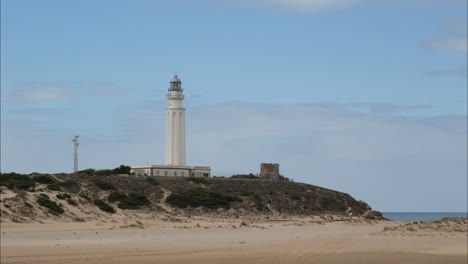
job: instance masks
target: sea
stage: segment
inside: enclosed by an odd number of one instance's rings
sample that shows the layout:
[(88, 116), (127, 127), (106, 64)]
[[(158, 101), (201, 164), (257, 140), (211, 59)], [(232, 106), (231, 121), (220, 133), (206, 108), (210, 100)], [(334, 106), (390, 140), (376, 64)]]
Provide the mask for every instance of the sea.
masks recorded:
[(441, 213), (442, 212), (382, 212), (383, 216), (388, 219), (396, 221), (434, 221), (439, 220), (443, 218), (450, 217), (468, 217), (468, 213), (467, 212), (463, 213), (464, 212), (448, 212), (450, 213), (445, 212)]

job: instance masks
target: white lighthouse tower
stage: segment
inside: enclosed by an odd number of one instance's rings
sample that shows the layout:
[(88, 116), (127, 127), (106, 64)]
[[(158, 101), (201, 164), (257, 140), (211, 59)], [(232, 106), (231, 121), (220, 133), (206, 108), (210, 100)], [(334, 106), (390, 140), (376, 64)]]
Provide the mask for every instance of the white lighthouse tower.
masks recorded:
[(177, 166), (185, 166), (186, 155), (185, 146), (185, 110), (183, 107), (183, 99), (184, 101), (183, 89), (181, 85), (181, 81), (176, 74), (170, 82), (170, 86), (168, 90), (167, 98), (169, 102), (169, 105), (167, 109), (166, 120), (166, 165)]
[(168, 90), (167, 97), (169, 105), (166, 111), (166, 138), (165, 161), (165, 165), (156, 165), (132, 166), (131, 173), (138, 176), (183, 177), (211, 177), (211, 168), (208, 166), (186, 166), (186, 154), (185, 113), (185, 108), (183, 108), (183, 104), (184, 96), (180, 78), (176, 74), (170, 82), (170, 86)]

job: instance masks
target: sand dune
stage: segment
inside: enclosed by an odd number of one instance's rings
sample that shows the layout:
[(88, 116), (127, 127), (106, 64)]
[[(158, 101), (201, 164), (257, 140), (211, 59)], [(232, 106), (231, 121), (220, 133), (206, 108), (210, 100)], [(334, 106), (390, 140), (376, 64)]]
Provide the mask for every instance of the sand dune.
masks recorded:
[(442, 236), (431, 237), (386, 236), (383, 231), (386, 226), (396, 226), (400, 224), (385, 222), (375, 223), (362, 221), (353, 223), (339, 222), (323, 224), (316, 224), (302, 220), (298, 222), (262, 222), (243, 227), (240, 221), (230, 221), (215, 223), (201, 219), (187, 223), (152, 222), (154, 223), (121, 225), (113, 223), (24, 224), (2, 223), (1, 252), (1, 263), (135, 263), (139, 264), (150, 263), (281, 263), (467, 263), (467, 237), (465, 233), (460, 233), (446, 237)]

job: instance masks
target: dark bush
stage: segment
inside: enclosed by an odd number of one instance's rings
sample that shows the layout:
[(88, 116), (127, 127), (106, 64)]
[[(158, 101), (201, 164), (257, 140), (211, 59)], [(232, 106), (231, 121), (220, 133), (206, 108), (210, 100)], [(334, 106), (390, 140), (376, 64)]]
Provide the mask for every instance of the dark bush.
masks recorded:
[(201, 184), (199, 183), (205, 184), (209, 184), (209, 180), (205, 178), (199, 177), (189, 177), (185, 178), (186, 181), (190, 181), (194, 183)]
[(100, 199), (95, 199), (94, 202), (95, 205), (99, 207), (98, 208), (105, 212), (113, 214), (115, 212), (114, 208)]
[(124, 196), (119, 203), (118, 206), (121, 209), (139, 209), (144, 206), (150, 205), (150, 201), (144, 195), (140, 194), (129, 194), (128, 196)]
[(55, 183), (55, 180), (51, 177), (48, 175), (41, 175), (37, 176), (34, 176), (32, 179), (36, 182), (43, 184), (51, 184)]
[(49, 190), (56, 191), (62, 191), (62, 189), (59, 185), (54, 183), (55, 184), (51, 184), (47, 185), (47, 187)]
[(302, 200), (302, 198), (300, 196), (296, 195), (290, 195), (290, 198), (293, 200)]
[(40, 194), (39, 195), (39, 196), (49, 199), (49, 196), (47, 194), (43, 193), (42, 193)]
[(116, 188), (112, 185), (112, 184), (102, 180), (96, 180), (95, 179), (94, 184), (102, 190), (106, 191), (108, 190), (112, 190)]
[(240, 195), (243, 196), (252, 196), (256, 195), (255, 192), (251, 191), (247, 191), (243, 190), (244, 191), (241, 191)]
[(91, 201), (91, 198), (87, 195), (83, 193), (80, 193), (79, 195), (80, 197), (85, 199), (86, 200)]
[(203, 206), (212, 209), (216, 209), (221, 207), (226, 208), (230, 207), (230, 202), (237, 202), (241, 201), (238, 197), (227, 195), (222, 194), (209, 189), (199, 188), (194, 188), (178, 193), (174, 193), (169, 196), (166, 200), (170, 205), (175, 206), (180, 208), (195, 207)]
[(13, 172), (14, 173), (4, 173), (0, 174), (0, 186), (4, 186), (10, 189), (15, 189), (29, 190), (34, 188), (35, 187), (35, 183), (29, 176), (20, 174), (17, 174)]
[(108, 201), (113, 203), (119, 201), (120, 201), (125, 198), (127, 198), (127, 195), (123, 194), (119, 192), (111, 192), (108, 197), (107, 199)]
[(93, 176), (95, 172), (95, 170), (91, 168), (87, 169), (83, 170), (77, 172), (80, 174), (87, 174), (85, 175)]
[(343, 211), (347, 209), (344, 203), (342, 203), (336, 198), (325, 196), (320, 199), (320, 204), (322, 208), (323, 209), (327, 211)]
[(68, 204), (76, 206), (77, 204), (77, 202), (73, 199), (69, 198), (66, 200)]
[(49, 196), (43, 195), (42, 194), (37, 197), (36, 202), (40, 205), (44, 207), (48, 208), (49, 212), (56, 214), (60, 214), (64, 213), (64, 209), (58, 204), (56, 202), (52, 201), (47, 197)]
[(71, 197), (70, 195), (65, 193), (60, 193), (62, 194), (58, 194), (57, 193), (56, 198), (63, 200), (68, 198), (72, 198)]
[(150, 184), (154, 186), (160, 185), (159, 184), (155, 179), (151, 178), (146, 178), (145, 180)]
[(120, 165), (119, 167), (113, 169), (112, 172), (115, 174), (130, 174), (131, 167), (129, 166), (124, 165)]
[(112, 175), (112, 170), (106, 169), (104, 170), (96, 170), (95, 173), (96, 176), (108, 176)]
[(58, 185), (64, 188), (70, 192), (76, 193), (80, 191), (80, 186), (76, 181), (70, 180), (64, 180), (66, 181), (56, 183), (58, 184)]

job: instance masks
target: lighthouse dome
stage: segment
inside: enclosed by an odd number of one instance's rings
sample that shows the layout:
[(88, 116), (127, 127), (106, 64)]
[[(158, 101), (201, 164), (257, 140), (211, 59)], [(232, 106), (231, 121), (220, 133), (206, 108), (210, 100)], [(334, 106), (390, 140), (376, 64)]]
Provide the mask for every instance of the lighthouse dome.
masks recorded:
[(170, 84), (169, 91), (183, 91), (181, 84), (181, 80), (178, 77), (176, 73), (172, 79), (171, 78)]
[(178, 77), (177, 74), (175, 75), (174, 76), (171, 80), (170, 82), (173, 83), (181, 83), (181, 81)]

